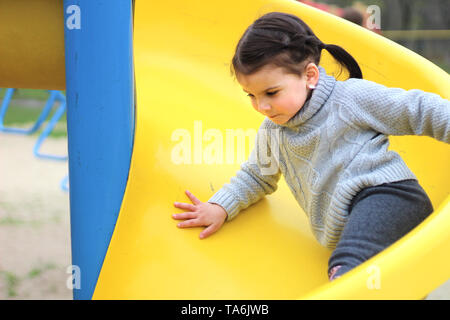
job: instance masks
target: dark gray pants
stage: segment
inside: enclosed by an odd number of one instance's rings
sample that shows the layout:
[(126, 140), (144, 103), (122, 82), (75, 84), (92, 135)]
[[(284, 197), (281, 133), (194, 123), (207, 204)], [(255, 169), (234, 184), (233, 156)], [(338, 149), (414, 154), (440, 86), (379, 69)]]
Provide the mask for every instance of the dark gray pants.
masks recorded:
[(375, 255), (395, 242), (423, 221), (433, 210), (431, 202), (424, 190), (416, 180), (405, 180), (392, 183), (388, 183), (366, 188), (360, 191), (353, 199), (349, 209), (349, 216), (338, 243), (329, 260), (328, 267), (328, 273), (332, 280), (342, 275)]

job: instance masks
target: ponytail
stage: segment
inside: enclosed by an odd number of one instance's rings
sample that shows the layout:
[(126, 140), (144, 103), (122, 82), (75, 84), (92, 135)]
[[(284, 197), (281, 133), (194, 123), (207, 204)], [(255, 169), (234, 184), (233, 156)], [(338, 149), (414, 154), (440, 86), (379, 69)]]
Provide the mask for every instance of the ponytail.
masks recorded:
[(327, 50), (335, 59), (349, 71), (349, 78), (355, 78), (362, 79), (362, 72), (356, 60), (345, 50), (341, 47), (336, 45), (330, 44), (322, 44), (322, 48)]

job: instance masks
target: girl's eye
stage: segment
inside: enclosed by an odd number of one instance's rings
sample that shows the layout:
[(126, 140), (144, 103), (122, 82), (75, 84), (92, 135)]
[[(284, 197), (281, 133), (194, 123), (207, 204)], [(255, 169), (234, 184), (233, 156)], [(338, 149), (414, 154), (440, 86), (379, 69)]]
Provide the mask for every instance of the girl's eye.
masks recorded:
[[(279, 92), (277, 91), (273, 91), (275, 92), (267, 92), (266, 94), (269, 96), (273, 96)], [(252, 98), (255, 97), (251, 94), (248, 94), (246, 95)]]

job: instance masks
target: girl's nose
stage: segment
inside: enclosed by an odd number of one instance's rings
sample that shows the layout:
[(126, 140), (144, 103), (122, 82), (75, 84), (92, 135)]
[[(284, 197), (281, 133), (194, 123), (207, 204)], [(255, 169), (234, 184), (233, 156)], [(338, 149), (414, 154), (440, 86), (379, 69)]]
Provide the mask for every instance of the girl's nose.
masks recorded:
[(269, 103), (265, 101), (260, 101), (258, 104), (258, 111), (262, 111), (263, 112), (267, 111), (271, 109), (271, 107)]

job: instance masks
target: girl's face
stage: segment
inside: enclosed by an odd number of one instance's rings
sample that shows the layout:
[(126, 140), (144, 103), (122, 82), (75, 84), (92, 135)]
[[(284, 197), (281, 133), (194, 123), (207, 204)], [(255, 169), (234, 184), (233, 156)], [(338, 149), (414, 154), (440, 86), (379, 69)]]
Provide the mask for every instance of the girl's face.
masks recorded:
[(266, 116), (272, 121), (277, 124), (284, 124), (296, 114), (302, 107), (308, 98), (311, 91), (308, 85), (316, 85), (319, 75), (319, 70), (315, 64), (310, 63), (301, 77), (295, 74), (287, 73), (283, 68), (272, 65), (266, 65), (258, 71), (250, 75), (243, 75), (237, 74), (237, 79), (243, 89), (248, 95), (255, 110)]

